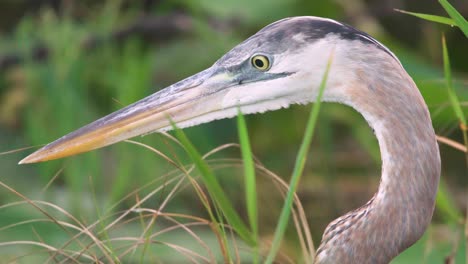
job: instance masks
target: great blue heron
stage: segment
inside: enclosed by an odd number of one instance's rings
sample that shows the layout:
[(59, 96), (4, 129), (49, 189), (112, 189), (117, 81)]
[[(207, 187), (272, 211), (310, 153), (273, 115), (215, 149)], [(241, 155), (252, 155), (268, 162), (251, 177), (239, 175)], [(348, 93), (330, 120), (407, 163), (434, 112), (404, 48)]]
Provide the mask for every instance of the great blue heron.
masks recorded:
[(440, 156), (428, 109), (418, 89), (397, 58), (391, 51), (367, 34), (334, 20), (316, 17), (295, 17), (283, 19), (271, 24), (231, 50), (209, 68), (77, 130), (47, 145), (24, 159), (19, 163), (31, 163), (55, 159), (99, 148), (138, 135), (171, 129), (170, 118), (180, 127), (186, 127), (236, 115), (238, 106), (244, 114), (280, 109), (293, 104), (303, 104), (313, 102), (317, 96), (319, 84), (324, 74), (329, 56), (333, 52), (333, 59), (323, 100), (346, 104), (361, 113), (375, 132), (381, 150), (382, 174), (378, 191), (367, 204), (331, 222), (324, 232), (321, 244), (317, 250), (316, 263), (387, 263), (401, 252), (416, 242), (422, 235), (430, 222), (434, 208), (440, 173)]

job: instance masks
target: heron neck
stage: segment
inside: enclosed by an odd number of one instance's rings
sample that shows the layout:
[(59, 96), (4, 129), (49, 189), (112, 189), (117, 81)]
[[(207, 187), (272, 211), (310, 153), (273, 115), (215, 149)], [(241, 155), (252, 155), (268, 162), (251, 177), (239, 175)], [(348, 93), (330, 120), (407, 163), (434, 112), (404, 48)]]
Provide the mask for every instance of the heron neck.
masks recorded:
[(317, 256), (317, 263), (387, 263), (402, 251), (416, 242), (422, 235), (430, 222), (433, 213), (440, 172), (440, 159), (438, 147), (427, 107), (417, 87), (402, 68), (398, 71), (390, 71), (379, 74), (373, 74), (371, 78), (359, 70), (356, 74), (359, 81), (347, 88), (346, 99), (341, 100), (354, 108), (363, 115), (375, 132), (381, 150), (382, 166), (382, 175), (378, 191), (367, 204), (333, 221), (326, 229)]

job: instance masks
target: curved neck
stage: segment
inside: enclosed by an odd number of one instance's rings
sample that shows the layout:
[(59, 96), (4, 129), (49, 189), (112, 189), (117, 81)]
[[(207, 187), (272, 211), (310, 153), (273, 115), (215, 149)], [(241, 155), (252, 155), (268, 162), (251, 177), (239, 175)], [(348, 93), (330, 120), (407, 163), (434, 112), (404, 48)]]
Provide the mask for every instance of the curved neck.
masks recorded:
[(365, 75), (367, 69), (362, 69), (355, 72), (356, 82), (347, 85), (345, 96), (339, 100), (360, 112), (374, 130), (380, 146), (382, 162), (382, 176), (378, 191), (366, 205), (335, 220), (325, 230), (320, 247), (317, 252), (316, 263), (387, 263), (402, 251), (416, 242), (422, 235), (430, 222), (434, 208), (440, 172), (440, 159), (438, 147), (427, 107), (415, 84), (400, 65), (379, 65), (380, 74)]

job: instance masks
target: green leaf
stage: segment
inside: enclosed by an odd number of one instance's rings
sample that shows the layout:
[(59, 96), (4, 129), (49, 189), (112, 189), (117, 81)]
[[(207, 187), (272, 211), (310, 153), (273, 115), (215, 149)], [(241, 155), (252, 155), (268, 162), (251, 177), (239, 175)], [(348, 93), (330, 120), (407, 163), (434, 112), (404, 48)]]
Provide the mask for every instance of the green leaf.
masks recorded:
[(308, 151), (314, 134), (315, 126), (317, 121), (321, 103), (321, 101), (328, 77), (328, 75), (332, 61), (333, 53), (332, 53), (327, 63), (325, 71), (319, 89), (318, 95), (315, 103), (312, 108), (307, 124), (305, 133), (297, 157), (286, 197), (275, 232), (270, 251), (265, 262), (265, 263), (270, 264), (274, 261), (276, 255), (279, 248), (288, 224), (291, 211), (293, 204), (294, 195), (297, 189), (299, 181), (304, 169)]
[(455, 22), (458, 27), (460, 28), (467, 38), (468, 38), (468, 22), (452, 5), (446, 0), (439, 0), (439, 2), (443, 7), (449, 15)]
[(199, 170), (202, 179), (209, 193), (213, 200), (218, 206), (223, 213), (227, 221), (245, 242), (252, 246), (256, 244), (250, 232), (240, 217), (234, 209), (232, 204), (227, 197), (216, 177), (208, 165), (196, 149), (183, 132), (183, 131), (176, 127), (174, 123), (171, 122), (174, 130), (178, 139), (185, 148), (188, 154), (194, 163), (195, 167)]
[[(243, 162), (244, 170), (245, 183), (246, 201), (247, 210), (249, 221), (252, 231), (255, 244), (258, 245), (258, 213), (257, 202), (256, 181), (255, 168), (252, 155), (245, 118), (239, 108), (238, 109), (237, 124), (240, 144)], [(257, 263), (259, 254), (258, 249), (256, 245), (254, 254), (254, 263)]]
[(448, 25), (452, 26), (456, 24), (454, 20), (450, 18), (434, 15), (419, 13), (411, 12), (403, 10), (395, 9), (395, 11), (410, 15), (426, 20), (439, 23)]
[(443, 36), (442, 39), (443, 56), (444, 66), (444, 72), (447, 89), (450, 102), (451, 105), (460, 123), (466, 125), (466, 119), (462, 109), (458, 98), (453, 88), (450, 61), (448, 52), (446, 44), (445, 36)]

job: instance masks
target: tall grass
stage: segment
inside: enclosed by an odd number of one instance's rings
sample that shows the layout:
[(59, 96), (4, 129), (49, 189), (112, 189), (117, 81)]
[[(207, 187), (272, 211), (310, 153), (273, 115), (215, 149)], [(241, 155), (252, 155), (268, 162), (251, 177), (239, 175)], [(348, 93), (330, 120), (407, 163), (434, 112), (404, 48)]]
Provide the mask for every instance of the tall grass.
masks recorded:
[(258, 223), (257, 188), (255, 170), (254, 162), (249, 139), (247, 126), (243, 115), (239, 107), (238, 111), (237, 122), (240, 146), (242, 155), (244, 170), (245, 196), (247, 211), (250, 227), (252, 231), (252, 237), (254, 240), (254, 256), (253, 263), (258, 263), (259, 257), (259, 247), (258, 242), (259, 238)]
[[(19, 202), (13, 202), (0, 206), (0, 210), (2, 214), (19, 207), (29, 206), (39, 214), (36, 218), (0, 227), (0, 232), (19, 230), (28, 225), (36, 226), (40, 224), (47, 229), (55, 227), (62, 229), (63, 238), (55, 242), (43, 237), (45, 232), (38, 229), (38, 240), (12, 240), (0, 243), (0, 251), (13, 247), (23, 252), (8, 258), (8, 262), (27, 261), (59, 263), (63, 261), (74, 263), (88, 262), (103, 263), (124, 263), (135, 260), (140, 263), (154, 262), (165, 259), (170, 260), (168, 249), (180, 253), (179, 261), (184, 259), (196, 263), (200, 262), (218, 263), (220, 254), (224, 262), (233, 263), (243, 263), (250, 260), (259, 260), (257, 245), (250, 246), (238, 240), (232, 233), (234, 226), (225, 224), (219, 217), (225, 217), (229, 224), (231, 215), (225, 213), (225, 209), (214, 199), (213, 204), (222, 215), (212, 216), (208, 218), (182, 213), (172, 212), (166, 209), (177, 194), (191, 186), (194, 193), (198, 194), (199, 200), (209, 212), (211, 207), (207, 202), (211, 194), (208, 187), (208, 192), (204, 192), (205, 180), (197, 181), (204, 177), (197, 164), (182, 166), (176, 161), (150, 146), (134, 141), (128, 141), (151, 151), (176, 167), (172, 172), (132, 191), (106, 211), (99, 213), (98, 219), (89, 223), (76, 217), (65, 209), (50, 202), (30, 199), (2, 182), (0, 186), (19, 197)], [(202, 157), (200, 162), (215, 172), (221, 168), (242, 168), (244, 163), (240, 160), (206, 159), (222, 150), (232, 147), (234, 145), (226, 145), (215, 149)], [(302, 234), (310, 232), (307, 227), (304, 211), (296, 196), (293, 214), (300, 242), (306, 250), (311, 238), (304, 238)], [(260, 165), (256, 165), (257, 175), (278, 183), (282, 190), (286, 190), (287, 184), (277, 176)], [(164, 193), (164, 198), (157, 209), (153, 209), (154, 203), (150, 201), (155, 199), (159, 193)], [(133, 199), (133, 204), (127, 209), (115, 212), (111, 210)], [(179, 141), (178, 145), (186, 147), (188, 142)], [(214, 241), (217, 241), (218, 247), (214, 246)]]

